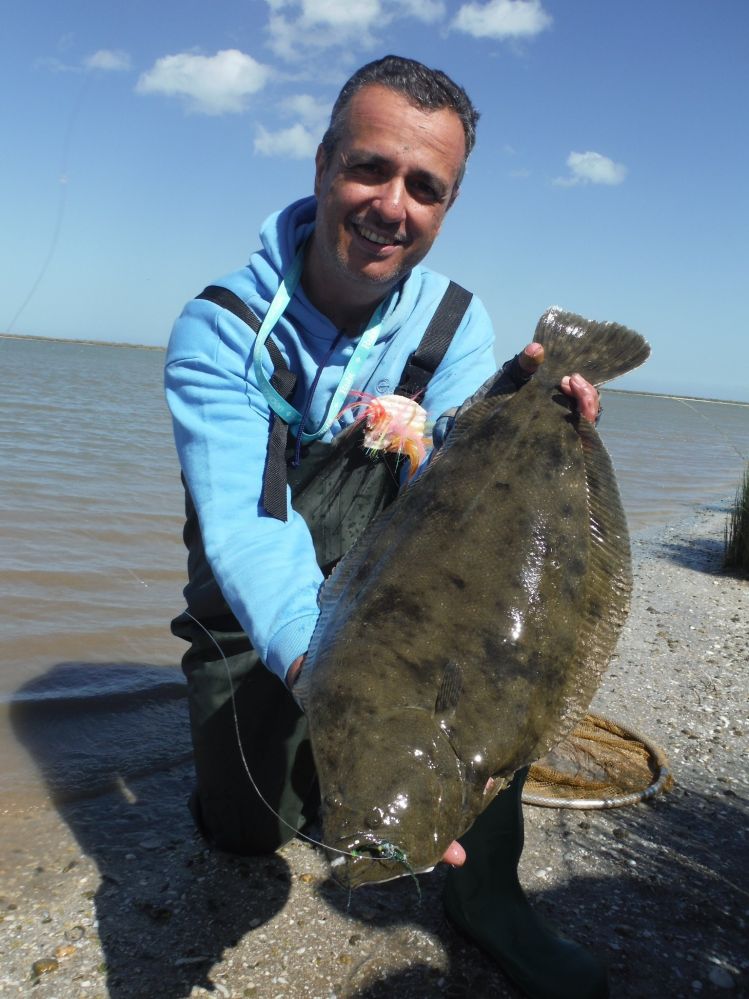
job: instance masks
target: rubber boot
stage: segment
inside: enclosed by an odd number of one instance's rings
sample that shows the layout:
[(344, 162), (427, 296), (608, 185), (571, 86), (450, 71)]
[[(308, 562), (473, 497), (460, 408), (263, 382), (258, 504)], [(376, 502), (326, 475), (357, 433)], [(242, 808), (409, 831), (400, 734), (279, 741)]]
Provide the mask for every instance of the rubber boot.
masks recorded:
[(463, 867), (451, 869), (447, 875), (444, 900), (447, 916), (454, 926), (495, 959), (506, 974), (530, 999), (604, 999), (608, 996), (607, 971), (596, 957), (577, 944), (560, 936), (533, 911), (519, 883), (517, 869), (524, 841), (521, 795), (527, 769), (517, 774), (510, 786), (496, 797), (460, 841), (466, 851), (467, 860)]

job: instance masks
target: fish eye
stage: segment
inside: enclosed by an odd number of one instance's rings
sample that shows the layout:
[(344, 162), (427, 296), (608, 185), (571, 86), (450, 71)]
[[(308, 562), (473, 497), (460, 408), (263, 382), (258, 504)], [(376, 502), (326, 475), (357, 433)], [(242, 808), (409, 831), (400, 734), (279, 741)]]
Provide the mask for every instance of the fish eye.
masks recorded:
[(365, 823), (369, 829), (377, 829), (382, 824), (384, 816), (383, 810), (378, 807), (373, 807), (365, 817)]
[(338, 809), (343, 807), (343, 799), (339, 793), (331, 792), (325, 795), (324, 802), (327, 807), (333, 809)]

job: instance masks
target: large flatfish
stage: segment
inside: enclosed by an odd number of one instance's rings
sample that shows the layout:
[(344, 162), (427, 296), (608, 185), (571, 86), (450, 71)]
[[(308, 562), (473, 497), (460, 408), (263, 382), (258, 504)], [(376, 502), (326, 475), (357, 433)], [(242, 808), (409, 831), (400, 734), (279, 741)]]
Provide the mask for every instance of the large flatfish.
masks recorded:
[(642, 364), (650, 350), (640, 335), (617, 324), (593, 322), (552, 308), (540, 319), (534, 339), (544, 344), (546, 360), (530, 382), (512, 395), (494, 394), (489, 383), (482, 399), (462, 408), (445, 445), (429, 466), (367, 530), (322, 589), (321, 613), (300, 681), (321, 788), (325, 842), (341, 852), (333, 861), (336, 879), (351, 887), (433, 867), (453, 839), (462, 834), (516, 770), (540, 758), (572, 729), (586, 710), (608, 662), (629, 607), (631, 572), (628, 532), (611, 462), (593, 425), (581, 418), (558, 384), (565, 373), (578, 372), (597, 385)]

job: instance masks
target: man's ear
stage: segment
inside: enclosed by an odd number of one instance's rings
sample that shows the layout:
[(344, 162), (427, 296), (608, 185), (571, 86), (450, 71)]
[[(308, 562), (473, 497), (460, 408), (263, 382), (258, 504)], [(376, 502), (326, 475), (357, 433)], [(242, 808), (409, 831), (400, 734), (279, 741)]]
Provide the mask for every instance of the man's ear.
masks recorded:
[(322, 143), (318, 146), (315, 158), (315, 172), (314, 193), (316, 197), (319, 197), (322, 179), (324, 173), (327, 166), (328, 159)]

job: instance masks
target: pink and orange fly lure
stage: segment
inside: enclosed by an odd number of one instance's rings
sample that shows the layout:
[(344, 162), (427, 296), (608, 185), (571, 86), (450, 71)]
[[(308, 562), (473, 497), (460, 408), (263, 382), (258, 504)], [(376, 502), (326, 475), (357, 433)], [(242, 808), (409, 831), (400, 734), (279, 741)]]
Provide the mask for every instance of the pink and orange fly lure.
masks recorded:
[(358, 398), (346, 406), (338, 416), (349, 410), (361, 409), (353, 424), (365, 423), (363, 446), (371, 451), (387, 451), (406, 456), (410, 463), (408, 478), (412, 477), (425, 458), (429, 440), (424, 434), (427, 414), (426, 410), (413, 399), (393, 394), (374, 396), (368, 393), (354, 391), (349, 394)]

